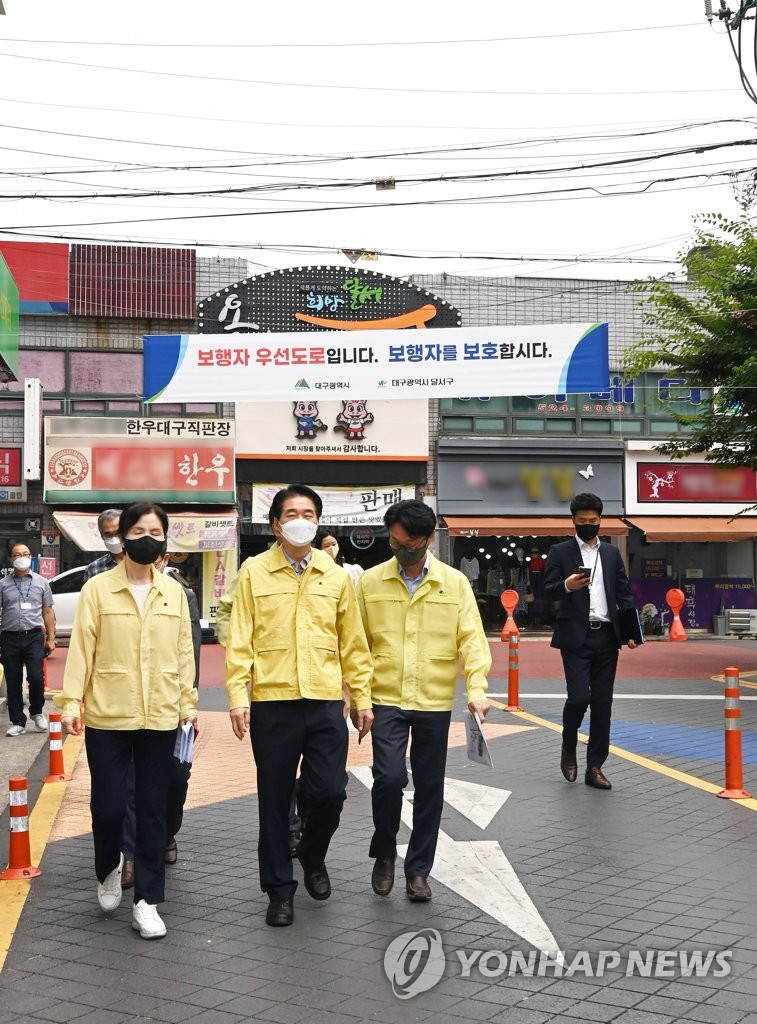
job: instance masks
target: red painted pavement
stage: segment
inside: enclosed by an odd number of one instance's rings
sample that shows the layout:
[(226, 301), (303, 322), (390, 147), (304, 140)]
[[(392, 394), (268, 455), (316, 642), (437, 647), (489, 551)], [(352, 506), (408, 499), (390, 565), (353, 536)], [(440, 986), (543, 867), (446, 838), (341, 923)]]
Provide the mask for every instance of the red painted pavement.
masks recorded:
[[(704, 680), (723, 673), (724, 668), (733, 665), (743, 673), (757, 671), (757, 648), (750, 644), (717, 640), (694, 640), (685, 642), (651, 641), (633, 652), (625, 648), (621, 652), (617, 676), (618, 680), (649, 679)], [(560, 652), (550, 648), (547, 640), (521, 640), (519, 651), (519, 673), (521, 682), (533, 680), (563, 680)], [(201, 656), (201, 686), (210, 688), (224, 686), (224, 648), (219, 645), (204, 645)], [(491, 639), (490, 643), (493, 659), (491, 678), (506, 681), (508, 673), (508, 644)], [(67, 650), (59, 647), (47, 661), (47, 682), (50, 689), (60, 689)]]

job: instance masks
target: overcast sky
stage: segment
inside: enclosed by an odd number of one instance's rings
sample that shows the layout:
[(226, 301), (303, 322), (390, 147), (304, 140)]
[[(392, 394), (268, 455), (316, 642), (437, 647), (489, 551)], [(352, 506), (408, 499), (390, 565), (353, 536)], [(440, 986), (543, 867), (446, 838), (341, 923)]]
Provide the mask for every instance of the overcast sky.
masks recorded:
[[(341, 248), (377, 250), (380, 260), (357, 265), (390, 273), (516, 274), (627, 278), (669, 273), (691, 233), (694, 215), (709, 211), (739, 215), (728, 173), (743, 172), (755, 163), (751, 146), (723, 144), (756, 140), (757, 107), (744, 95), (724, 27), (705, 20), (703, 0), (578, 4), (555, 0), (385, 1), (379, 5), (249, 0), (129, 0), (4, 0), (6, 15), (0, 18), (0, 237), (201, 245), (201, 255), (242, 255), (257, 269), (316, 263), (346, 263)], [(394, 179), (396, 188), (378, 191), (375, 181)]]

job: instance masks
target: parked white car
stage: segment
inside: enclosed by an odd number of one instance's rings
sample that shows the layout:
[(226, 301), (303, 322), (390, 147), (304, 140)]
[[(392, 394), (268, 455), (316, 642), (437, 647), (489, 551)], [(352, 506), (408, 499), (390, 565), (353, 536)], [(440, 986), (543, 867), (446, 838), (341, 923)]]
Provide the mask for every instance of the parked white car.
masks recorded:
[(63, 571), (49, 581), (54, 601), (54, 609), (56, 620), (56, 636), (69, 637), (71, 633), (76, 607), (81, 589), (85, 581), (86, 565)]

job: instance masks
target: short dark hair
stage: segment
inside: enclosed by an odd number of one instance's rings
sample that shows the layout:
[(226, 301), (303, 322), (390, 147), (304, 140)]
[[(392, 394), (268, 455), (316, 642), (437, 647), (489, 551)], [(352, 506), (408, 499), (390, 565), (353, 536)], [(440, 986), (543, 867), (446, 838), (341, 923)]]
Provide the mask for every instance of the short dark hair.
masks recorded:
[(432, 509), (422, 501), (409, 499), (401, 501), (389, 506), (384, 515), (384, 522), (387, 528), (398, 524), (405, 530), (410, 537), (428, 537), (434, 532), (437, 522), (436, 516)]
[(123, 538), (142, 516), (153, 513), (158, 517), (162, 525), (165, 536), (168, 537), (169, 525), (168, 517), (162, 507), (156, 504), (147, 502), (136, 502), (125, 509), (121, 514), (119, 526), (119, 534)]
[(338, 552), (335, 560), (338, 565), (343, 565), (344, 559), (339, 542), (339, 538), (333, 529), (325, 528), (327, 529), (319, 530), (314, 541), (314, 546), (321, 551), (323, 547), (323, 541), (330, 536), (335, 539), (340, 550)]
[(287, 487), (280, 490), (274, 495), (269, 511), (269, 525), (273, 526), (273, 521), (280, 518), (285, 501), (291, 497), (300, 496), (305, 497), (312, 501), (315, 508), (318, 519), (320, 519), (322, 514), (323, 504), (319, 495), (312, 489), (306, 485), (298, 484), (292, 484)]
[(26, 541), (20, 540), (16, 540), (10, 544), (9, 549), (9, 555), (12, 557), (14, 549), (18, 546), (23, 546), (29, 549), (29, 546)]
[(601, 517), (603, 510), (603, 501), (596, 495), (590, 492), (586, 492), (575, 495), (570, 504), (570, 508), (571, 516), (574, 517), (580, 511), (596, 511)]

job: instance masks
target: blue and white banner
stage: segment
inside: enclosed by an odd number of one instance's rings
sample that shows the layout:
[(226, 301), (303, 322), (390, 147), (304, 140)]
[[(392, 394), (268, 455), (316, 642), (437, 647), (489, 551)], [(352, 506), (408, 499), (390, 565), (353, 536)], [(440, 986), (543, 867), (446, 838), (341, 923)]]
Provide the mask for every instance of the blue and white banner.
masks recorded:
[(564, 324), (437, 329), (433, 331), (371, 330), (220, 335), (180, 335), (144, 337), (144, 397), (147, 402), (249, 401), (266, 402), (324, 398), (403, 399), (567, 393), (581, 394), (606, 388), (609, 375), (608, 324)]

